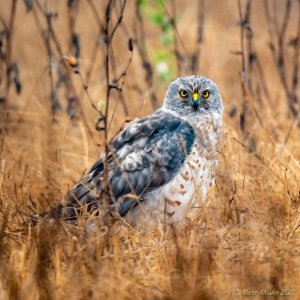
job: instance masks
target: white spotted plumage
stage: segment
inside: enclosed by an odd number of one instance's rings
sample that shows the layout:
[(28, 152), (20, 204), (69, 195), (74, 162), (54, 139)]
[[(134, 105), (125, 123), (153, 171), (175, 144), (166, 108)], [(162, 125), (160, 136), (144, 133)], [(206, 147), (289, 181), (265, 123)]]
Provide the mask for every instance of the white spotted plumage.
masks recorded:
[[(181, 168), (178, 174), (174, 177), (172, 181), (147, 196), (150, 199), (141, 203), (141, 213), (144, 215), (143, 222), (138, 221), (137, 212), (133, 211), (127, 215), (127, 219), (129, 223), (142, 226), (146, 224), (158, 222), (176, 223), (184, 219), (192, 207), (197, 208), (205, 203), (207, 192), (214, 182), (215, 176), (215, 169), (217, 162), (217, 146), (219, 139), (220, 131), (222, 124), (222, 115), (215, 115), (204, 118), (196, 118), (193, 120), (186, 120), (192, 125), (196, 132), (196, 138), (190, 154)], [(215, 151), (207, 153), (207, 149), (199, 147), (204, 134), (208, 141), (215, 150)]]

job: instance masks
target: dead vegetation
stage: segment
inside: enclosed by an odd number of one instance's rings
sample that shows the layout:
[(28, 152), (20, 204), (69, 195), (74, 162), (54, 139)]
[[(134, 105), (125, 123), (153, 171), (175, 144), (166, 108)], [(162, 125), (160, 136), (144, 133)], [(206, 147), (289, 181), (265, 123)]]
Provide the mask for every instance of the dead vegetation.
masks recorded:
[[(289, 293), (295, 298), (299, 297), (300, 243), (299, 229), (300, 173), (299, 106), (300, 4), (297, 0), (231, 1), (161, 1), (27, 0), (0, 1), (0, 98), (1, 102), (0, 183), (0, 299), (232, 299), (234, 289), (259, 291), (263, 289)], [(91, 165), (106, 147), (106, 141), (119, 130), (126, 119), (144, 116), (160, 106), (169, 81), (181, 74), (202, 73), (215, 81), (221, 90), (225, 107), (224, 122), (216, 185), (210, 193), (206, 205), (194, 208), (193, 217), (185, 221), (180, 232), (160, 227), (145, 234), (123, 224), (88, 235), (82, 223), (75, 227), (60, 223), (47, 223), (33, 228), (27, 221), (32, 213), (44, 211), (62, 200), (67, 191)]]

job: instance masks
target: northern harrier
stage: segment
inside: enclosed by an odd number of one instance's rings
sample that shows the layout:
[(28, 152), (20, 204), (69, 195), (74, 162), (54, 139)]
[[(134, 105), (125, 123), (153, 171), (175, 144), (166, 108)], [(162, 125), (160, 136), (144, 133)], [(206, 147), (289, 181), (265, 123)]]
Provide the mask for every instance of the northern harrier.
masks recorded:
[(152, 114), (134, 121), (111, 141), (109, 145), (108, 162), (108, 178), (111, 194), (107, 204), (103, 204), (104, 188), (105, 165), (103, 156), (95, 163), (87, 174), (71, 189), (64, 204), (60, 206), (60, 214), (68, 221), (76, 224), (78, 216), (83, 209), (103, 217), (101, 211), (105, 210), (115, 215), (125, 218), (129, 223), (138, 224), (147, 221), (160, 221), (175, 222), (183, 219), (189, 211), (192, 206), (199, 205), (199, 201), (205, 202), (207, 191), (214, 181), (214, 171), (217, 161), (217, 147), (222, 124), (222, 100), (217, 87), (212, 81), (202, 76), (195, 75), (176, 79), (171, 83), (166, 93), (163, 106)]

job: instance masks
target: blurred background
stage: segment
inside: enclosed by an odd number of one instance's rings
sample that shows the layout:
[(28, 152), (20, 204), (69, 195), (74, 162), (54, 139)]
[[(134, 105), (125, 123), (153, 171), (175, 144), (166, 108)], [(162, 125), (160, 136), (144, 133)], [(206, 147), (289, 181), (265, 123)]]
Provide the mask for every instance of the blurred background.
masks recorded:
[[(205, 257), (202, 264), (194, 261), (196, 273), (190, 269), (183, 271), (166, 265), (155, 268), (138, 266), (149, 282), (141, 284), (121, 280), (122, 271), (117, 279), (111, 270), (106, 275), (112, 286), (124, 283), (122, 297), (126, 297), (125, 281), (133, 286), (133, 294), (138, 298), (147, 291), (149, 297), (179, 297), (181, 292), (172, 284), (162, 287), (170, 278), (171, 269), (181, 278), (195, 283), (190, 286), (191, 298), (200, 295), (199, 286), (208, 298), (216, 295), (226, 298), (234, 286), (281, 288), (295, 288), (297, 281), (295, 274), (299, 261), (299, 163), (300, 39), (300, 2), (296, 0), (259, 0), (215, 1), (201, 0), (182, 1), (172, 0), (100, 0), (0, 0), (0, 68), (1, 162), (0, 167), (1, 209), (0, 218), (8, 249), (7, 258), (18, 248), (11, 240), (17, 240), (24, 246), (20, 230), (26, 228), (22, 222), (32, 213), (47, 210), (62, 200), (70, 187), (86, 172), (101, 153), (105, 140), (109, 140), (130, 120), (147, 115), (162, 105), (166, 89), (171, 81), (182, 75), (201, 74), (213, 80), (218, 86), (224, 101), (224, 121), (217, 174), (217, 183), (204, 207), (198, 209), (189, 230), (197, 228), (195, 241), (208, 251), (213, 259)], [(15, 275), (12, 280), (19, 286), (18, 295), (30, 298), (21, 287), (28, 281)], [(12, 259), (1, 271), (16, 268)], [(68, 262), (62, 275), (68, 283)], [(283, 256), (279, 246), (282, 242), (288, 249)], [(159, 286), (154, 295), (150, 284)], [(98, 285), (93, 295), (102, 295)], [(158, 254), (154, 253), (152, 259), (158, 263)], [(107, 295), (115, 295), (116, 291), (113, 287)], [(221, 287), (217, 293), (213, 281)], [(201, 274), (204, 263), (208, 271)], [(241, 239), (247, 242), (242, 248)], [(207, 236), (217, 236), (213, 241)], [(81, 272), (76, 279), (82, 280)], [(241, 266), (246, 261), (249, 267)], [(231, 274), (224, 273), (227, 267)], [(54, 284), (50, 277), (48, 284)], [(57, 271), (56, 264), (51, 270)], [(298, 249), (296, 255), (292, 249)]]

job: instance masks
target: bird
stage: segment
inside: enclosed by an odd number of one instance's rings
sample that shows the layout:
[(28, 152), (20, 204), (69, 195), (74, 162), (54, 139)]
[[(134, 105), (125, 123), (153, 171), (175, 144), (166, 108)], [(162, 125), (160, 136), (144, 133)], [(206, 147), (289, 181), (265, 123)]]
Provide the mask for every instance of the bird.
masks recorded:
[(175, 223), (184, 220), (193, 207), (205, 202), (208, 190), (213, 184), (215, 180), (215, 168), (217, 163), (218, 147), (222, 125), (223, 104), (221, 96), (217, 86), (212, 80), (200, 75), (193, 75), (178, 78), (171, 82), (166, 92), (162, 107), (144, 118), (135, 119), (108, 144), (108, 151), (97, 160), (91, 168), (69, 192), (64, 202), (56, 210), (69, 223), (76, 224), (81, 211), (104, 218), (107, 214), (124, 220), (134, 226), (163, 222), (169, 224)]

